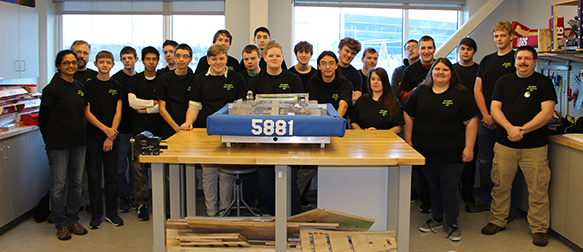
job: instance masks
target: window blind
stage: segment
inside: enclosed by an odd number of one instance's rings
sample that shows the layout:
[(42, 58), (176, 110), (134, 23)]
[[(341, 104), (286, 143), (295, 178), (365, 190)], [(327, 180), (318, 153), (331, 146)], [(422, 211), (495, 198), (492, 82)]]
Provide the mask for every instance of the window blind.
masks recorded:
[(369, 8), (386, 8), (409, 9), (429, 9), (452, 10), (463, 10), (465, 0), (411, 0), (407, 1), (399, 0), (292, 0), (295, 7), (296, 6), (310, 6), (333, 7), (346, 7)]
[(224, 15), (224, 0), (176, 0), (172, 1), (146, 0), (135, 1), (131, 0), (118, 1), (108, 0), (95, 1), (89, 0), (54, 0), (57, 14), (148, 14), (171, 15), (189, 14), (192, 15)]

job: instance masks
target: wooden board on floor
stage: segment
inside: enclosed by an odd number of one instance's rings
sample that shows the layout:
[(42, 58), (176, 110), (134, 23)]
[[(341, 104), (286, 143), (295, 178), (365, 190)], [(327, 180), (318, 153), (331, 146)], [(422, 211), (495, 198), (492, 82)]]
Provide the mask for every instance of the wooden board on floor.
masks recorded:
[[(326, 217), (328, 214), (323, 210), (319, 208), (315, 209), (291, 216), (287, 218), (287, 222), (315, 222), (320, 219)], [(276, 218), (272, 218), (266, 221), (270, 222), (274, 222)]]
[(348, 252), (352, 251), (357, 252), (367, 252), (390, 251), (396, 250), (397, 246), (395, 236), (374, 234), (366, 234), (366, 232), (355, 232), (339, 231), (321, 230), (310, 228), (300, 228), (301, 246), (303, 252), (326, 252), (330, 251), (335, 252)]
[(327, 209), (322, 210), (329, 214), (318, 222), (323, 223), (339, 223), (337, 230), (354, 231), (366, 231), (374, 224), (375, 220), (373, 219), (358, 216), (340, 212)]

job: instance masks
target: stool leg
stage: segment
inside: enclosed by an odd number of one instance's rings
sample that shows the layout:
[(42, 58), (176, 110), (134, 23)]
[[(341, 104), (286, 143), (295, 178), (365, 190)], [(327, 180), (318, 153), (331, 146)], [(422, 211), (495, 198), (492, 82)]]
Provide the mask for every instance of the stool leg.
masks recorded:
[[(236, 200), (236, 197), (234, 197), (231, 201), (228, 207), (224, 209), (223, 208), (223, 212), (221, 216), (222, 217), (224, 217), (228, 215)], [(237, 188), (236, 185), (236, 181), (239, 177), (238, 173), (235, 180), (233, 180), (233, 195), (236, 195)]]

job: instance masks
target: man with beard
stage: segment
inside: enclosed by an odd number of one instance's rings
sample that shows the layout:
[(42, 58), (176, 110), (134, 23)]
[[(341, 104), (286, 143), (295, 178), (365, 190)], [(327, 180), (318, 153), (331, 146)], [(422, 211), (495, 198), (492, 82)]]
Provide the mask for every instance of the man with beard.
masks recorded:
[(97, 71), (92, 70), (87, 68), (87, 64), (91, 50), (91, 45), (86, 42), (87, 41), (81, 40), (76, 40), (71, 46), (71, 50), (76, 53), (77, 56), (78, 68), (77, 72), (73, 75), (74, 79), (79, 81), (84, 84), (90, 79), (97, 75)]

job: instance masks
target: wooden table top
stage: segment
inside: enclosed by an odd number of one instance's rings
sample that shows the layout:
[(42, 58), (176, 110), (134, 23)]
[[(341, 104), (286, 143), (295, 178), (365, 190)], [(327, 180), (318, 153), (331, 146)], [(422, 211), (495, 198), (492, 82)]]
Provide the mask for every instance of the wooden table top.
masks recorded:
[(370, 131), (362, 130), (347, 130), (344, 137), (331, 137), (331, 143), (321, 150), (320, 144), (233, 144), (231, 148), (222, 143), (219, 136), (207, 136), (205, 128), (198, 128), (191, 131), (181, 131), (168, 139), (168, 147), (160, 156), (146, 155), (140, 155), (140, 162), (147, 163), (194, 164), (200, 163), (207, 164), (283, 165), (309, 165), (332, 166), (382, 166), (405, 165), (422, 165), (426, 162), (424, 157), (404, 142), (401, 138), (391, 131), (387, 130)]

